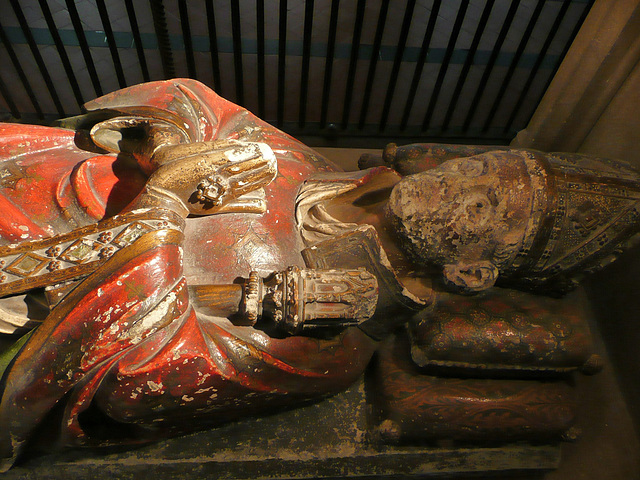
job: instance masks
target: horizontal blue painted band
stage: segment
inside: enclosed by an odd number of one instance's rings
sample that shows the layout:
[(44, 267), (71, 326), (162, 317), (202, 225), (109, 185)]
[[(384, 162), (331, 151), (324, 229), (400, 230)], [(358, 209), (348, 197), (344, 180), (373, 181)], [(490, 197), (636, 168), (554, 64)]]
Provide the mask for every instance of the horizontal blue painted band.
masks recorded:
[[(84, 31), (89, 47), (108, 48), (108, 43), (103, 31)], [(31, 32), (38, 45), (55, 45), (48, 28), (32, 28)], [(133, 36), (130, 32), (114, 32), (117, 48), (135, 48)], [(26, 39), (20, 27), (4, 27), (10, 42), (14, 44), (27, 44)], [(74, 30), (65, 29), (58, 31), (64, 46), (80, 46)], [(209, 36), (192, 36), (193, 51), (198, 52), (209, 52)], [(397, 47), (387, 45), (380, 48), (378, 61), (394, 61)], [(288, 41), (286, 50), (287, 56), (303, 56), (303, 41)], [(445, 56), (445, 48), (431, 48), (426, 62), (437, 64), (441, 63)], [(158, 49), (156, 34), (152, 33), (140, 33), (144, 49)], [(233, 53), (233, 41), (230, 37), (217, 38), (218, 53)], [(336, 44), (334, 59), (350, 59), (351, 44)], [(242, 39), (242, 54), (257, 54), (257, 39)], [(420, 51), (420, 47), (406, 47), (403, 56), (403, 62), (417, 62)], [(514, 58), (515, 52), (499, 52), (496, 61), (496, 66), (509, 66)], [(491, 50), (478, 50), (475, 55), (473, 65), (487, 65), (491, 54)], [(524, 68), (532, 68), (538, 57), (537, 53), (524, 53), (518, 64)], [(311, 46), (311, 57), (325, 58), (328, 45), (314, 42)], [(465, 63), (468, 52), (467, 49), (455, 49), (450, 61), (453, 65)], [(278, 55), (278, 39), (266, 39), (265, 44), (265, 55)], [(373, 52), (373, 45), (361, 44), (359, 52), (359, 59), (366, 60), (370, 59)], [(560, 56), (547, 54), (539, 68), (554, 68)], [(170, 37), (172, 49), (184, 50), (183, 36), (173, 35)]]

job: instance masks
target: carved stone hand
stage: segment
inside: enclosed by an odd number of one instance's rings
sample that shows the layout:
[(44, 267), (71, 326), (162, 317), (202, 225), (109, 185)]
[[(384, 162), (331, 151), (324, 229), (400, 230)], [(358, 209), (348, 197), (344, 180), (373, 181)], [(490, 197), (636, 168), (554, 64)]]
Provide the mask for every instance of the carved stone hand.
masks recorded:
[(269, 146), (261, 143), (247, 143), (227, 140), (223, 142), (205, 142), (165, 146), (154, 156), (159, 167), (150, 177), (144, 191), (134, 204), (136, 208), (147, 206), (166, 206), (184, 215), (204, 215), (242, 211), (258, 213), (264, 211), (264, 202), (256, 193), (274, 179), (277, 173), (276, 158)]

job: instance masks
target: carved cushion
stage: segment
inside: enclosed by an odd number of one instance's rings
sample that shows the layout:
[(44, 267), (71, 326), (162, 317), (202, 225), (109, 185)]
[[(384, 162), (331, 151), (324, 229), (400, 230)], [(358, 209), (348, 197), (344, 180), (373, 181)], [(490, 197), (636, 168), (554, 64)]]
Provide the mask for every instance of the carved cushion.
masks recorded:
[(567, 380), (471, 378), (439, 377), (427, 375), (411, 361), (408, 351), (408, 340), (401, 335), (381, 348), (374, 378), (379, 410), (382, 414), (379, 426), (380, 437), (385, 441), (455, 440), (465, 442), (504, 442), (520, 440), (533, 441), (547, 441), (556, 440), (566, 435), (573, 424), (575, 406), (574, 389)]
[(474, 296), (443, 294), (433, 307), (411, 322), (409, 326), (412, 359), (418, 366), (461, 371), (483, 371), (488, 374), (509, 372), (563, 372), (590, 365), (592, 349), (592, 340), (587, 320), (588, 314), (581, 291), (561, 299), (544, 297), (508, 289), (494, 288)]

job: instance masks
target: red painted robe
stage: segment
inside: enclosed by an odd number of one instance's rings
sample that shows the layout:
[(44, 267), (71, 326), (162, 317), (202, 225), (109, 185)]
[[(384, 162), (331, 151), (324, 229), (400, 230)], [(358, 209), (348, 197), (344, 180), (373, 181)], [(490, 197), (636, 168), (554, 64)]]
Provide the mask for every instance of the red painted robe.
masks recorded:
[[(234, 326), (228, 319), (206, 316), (191, 304), (187, 285), (228, 283), (254, 269), (264, 273), (302, 264), (301, 245), (294, 220), (295, 198), (300, 184), (312, 174), (335, 168), (302, 144), (192, 80), (176, 80), (135, 86), (88, 103), (88, 109), (108, 108), (135, 115), (151, 112), (183, 120), (192, 142), (225, 138), (268, 143), (278, 158), (278, 175), (266, 188), (266, 214), (225, 214), (187, 219), (184, 233), (174, 227), (152, 231), (135, 241), (136, 249), (123, 247), (60, 302), (30, 338), (3, 377), (4, 389), (0, 406), (0, 451), (10, 464), (37, 427), (44, 422), (60, 429), (61, 443), (91, 445), (146, 440), (227, 421), (235, 417), (334, 393), (354, 382), (369, 361), (374, 345), (359, 329), (351, 328), (329, 340), (298, 336), (277, 339), (251, 327)], [(7, 125), (1, 127), (0, 164), (0, 234), (5, 244), (44, 238), (94, 223), (121, 211), (142, 187), (146, 178), (135, 168), (110, 155), (97, 155), (76, 146), (73, 130)], [(110, 436), (104, 436), (96, 425), (109, 425)]]

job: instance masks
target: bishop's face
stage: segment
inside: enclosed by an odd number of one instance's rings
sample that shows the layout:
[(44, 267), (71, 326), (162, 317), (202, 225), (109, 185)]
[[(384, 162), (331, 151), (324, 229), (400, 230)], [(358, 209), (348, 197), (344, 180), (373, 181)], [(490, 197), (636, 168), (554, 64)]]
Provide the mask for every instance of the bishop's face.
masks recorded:
[(403, 245), (415, 262), (422, 264), (433, 264), (441, 266), (484, 261), (489, 262), (500, 270), (512, 260), (521, 246), (531, 212), (532, 196), (530, 180), (524, 164), (519, 157), (508, 152), (493, 152), (470, 157), (450, 160), (431, 170), (406, 177), (395, 186), (390, 197), (387, 213), (395, 227)]

